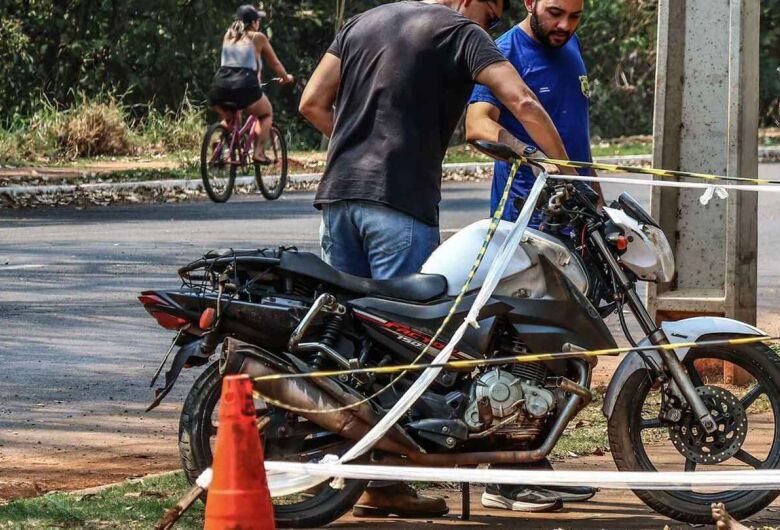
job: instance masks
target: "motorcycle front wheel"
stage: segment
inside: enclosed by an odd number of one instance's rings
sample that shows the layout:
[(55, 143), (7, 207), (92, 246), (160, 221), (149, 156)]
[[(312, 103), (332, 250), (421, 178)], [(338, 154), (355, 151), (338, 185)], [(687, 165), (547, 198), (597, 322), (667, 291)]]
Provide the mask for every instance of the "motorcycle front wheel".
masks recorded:
[[(613, 458), (619, 471), (732, 471), (756, 469), (775, 469), (780, 467), (780, 357), (763, 343), (692, 349), (685, 358), (684, 365), (694, 385), (718, 424), (718, 430), (710, 435), (703, 431), (691, 412), (683, 411), (681, 420), (673, 423), (659, 420), (661, 389), (651, 381), (648, 370), (638, 371), (628, 379), (619, 393), (612, 416), (608, 423), (608, 434)], [(670, 518), (693, 524), (712, 524), (711, 502), (724, 502), (729, 513), (739, 519), (748, 518), (766, 507), (779, 495), (780, 491), (730, 490), (716, 492), (704, 489), (679, 491), (634, 490), (635, 494), (652, 509)], [(736, 368), (744, 370), (740, 386), (724, 383), (723, 372)]]
[[(193, 385), (184, 403), (180, 419), (179, 434), (179, 448), (183, 468), (191, 484), (212, 463), (214, 446), (218, 429), (218, 411), (222, 379), (216, 362), (205, 370)], [(269, 406), (257, 399), (255, 403), (259, 420), (266, 425), (262, 432), (265, 458), (271, 460), (286, 460), (302, 462), (313, 462), (327, 454), (342, 454), (354, 443), (324, 430), (304, 418), (280, 409)], [(347, 480), (343, 489), (332, 489), (328, 482), (304, 492), (272, 499), (277, 528), (307, 528), (323, 526), (339, 518), (352, 508), (366, 487), (367, 481)]]

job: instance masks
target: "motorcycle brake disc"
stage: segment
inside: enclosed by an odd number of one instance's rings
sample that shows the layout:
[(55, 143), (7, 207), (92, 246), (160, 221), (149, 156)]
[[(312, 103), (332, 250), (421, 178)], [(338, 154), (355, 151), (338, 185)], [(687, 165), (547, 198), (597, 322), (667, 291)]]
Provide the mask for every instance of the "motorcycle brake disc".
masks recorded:
[(742, 446), (746, 438), (748, 430), (748, 422), (746, 412), (739, 399), (727, 390), (714, 386), (702, 386), (695, 389), (706, 405), (717, 425), (717, 430), (712, 433), (707, 433), (692, 412), (685, 414), (679, 423), (669, 429), (670, 438), (678, 452), (689, 460), (699, 464), (719, 464), (734, 456)]

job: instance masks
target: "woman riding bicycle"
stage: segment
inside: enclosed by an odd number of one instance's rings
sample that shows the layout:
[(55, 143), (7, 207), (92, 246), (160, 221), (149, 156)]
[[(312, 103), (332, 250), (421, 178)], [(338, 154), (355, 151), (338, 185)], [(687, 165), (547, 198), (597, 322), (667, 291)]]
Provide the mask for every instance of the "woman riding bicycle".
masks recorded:
[(214, 78), (209, 95), (209, 99), (215, 110), (224, 122), (229, 122), (233, 114), (229, 107), (244, 109), (258, 118), (254, 132), (256, 138), (253, 159), (256, 163), (265, 164), (273, 163), (265, 154), (264, 146), (270, 135), (273, 115), (273, 110), (269, 100), (264, 94), (260, 81), (263, 58), (267, 61), (270, 67), (279, 75), (281, 84), (293, 83), (294, 79), (292, 75), (288, 74), (276, 55), (267, 37), (259, 31), (260, 20), (266, 14), (250, 5), (242, 5), (236, 12), (235, 19), (224, 35), (221, 56), (221, 65)]

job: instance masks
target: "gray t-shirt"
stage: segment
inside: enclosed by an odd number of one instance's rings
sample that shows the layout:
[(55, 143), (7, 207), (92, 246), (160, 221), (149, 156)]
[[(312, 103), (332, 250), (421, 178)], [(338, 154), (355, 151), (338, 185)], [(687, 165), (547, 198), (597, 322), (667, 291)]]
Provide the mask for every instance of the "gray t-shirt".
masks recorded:
[(327, 52), (341, 58), (341, 80), (336, 102), (334, 129), (330, 144), (326, 169), (315, 198), (315, 206), (342, 200), (366, 200), (382, 203), (432, 225), (438, 225), (438, 206), (441, 196), (441, 165), (450, 139), (467, 103), (476, 76), (487, 66), (505, 59), (487, 33), (475, 23), (446, 6), (408, 1), (379, 6), (350, 19)]

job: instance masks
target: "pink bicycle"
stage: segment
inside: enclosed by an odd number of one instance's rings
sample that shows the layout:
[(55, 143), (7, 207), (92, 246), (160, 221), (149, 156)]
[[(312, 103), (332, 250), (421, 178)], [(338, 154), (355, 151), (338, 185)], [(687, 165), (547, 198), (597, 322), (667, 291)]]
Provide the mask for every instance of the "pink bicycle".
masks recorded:
[(227, 126), (220, 122), (214, 123), (209, 126), (204, 137), (201, 152), (201, 174), (205, 191), (214, 202), (226, 202), (232, 194), (236, 177), (239, 173), (243, 176), (249, 172), (250, 166), (254, 166), (254, 176), (258, 189), (267, 200), (275, 200), (281, 196), (288, 178), (288, 164), (286, 143), (282, 131), (274, 124), (271, 129), (270, 135), (266, 149), (266, 154), (271, 163), (267, 165), (256, 164), (252, 158), (255, 135), (253, 131), (257, 118), (250, 113), (241, 126), (241, 110), (233, 105), (225, 104), (223, 108), (233, 113)]

